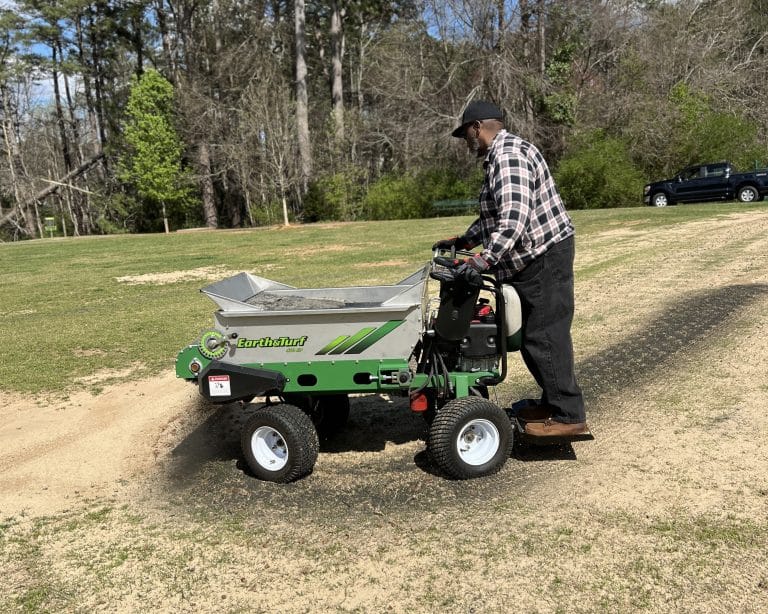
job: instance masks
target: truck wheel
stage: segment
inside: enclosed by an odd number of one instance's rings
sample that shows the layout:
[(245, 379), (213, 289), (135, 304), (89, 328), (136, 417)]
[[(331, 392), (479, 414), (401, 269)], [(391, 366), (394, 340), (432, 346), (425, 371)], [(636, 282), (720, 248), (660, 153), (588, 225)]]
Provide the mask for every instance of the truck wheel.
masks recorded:
[(318, 456), (319, 445), (317, 433), (309, 417), (298, 407), (286, 404), (261, 407), (249, 420), (244, 427), (241, 438), (241, 446), (244, 458), (248, 466), (257, 478), (267, 481), (285, 483), (299, 479), (311, 472)]
[(429, 451), (436, 465), (449, 476), (456, 479), (467, 479), (490, 475), (499, 471), (511, 454), (513, 442), (513, 431), (510, 420), (504, 411), (493, 403), (482, 398), (470, 396), (450, 401), (437, 412), (429, 432)]
[(752, 186), (745, 186), (740, 188), (737, 194), (738, 200), (743, 203), (749, 203), (758, 201), (760, 198), (759, 194), (756, 188)]
[(656, 207), (665, 207), (669, 205), (669, 200), (667, 196), (664, 192), (658, 192), (653, 194), (651, 198), (651, 203)]

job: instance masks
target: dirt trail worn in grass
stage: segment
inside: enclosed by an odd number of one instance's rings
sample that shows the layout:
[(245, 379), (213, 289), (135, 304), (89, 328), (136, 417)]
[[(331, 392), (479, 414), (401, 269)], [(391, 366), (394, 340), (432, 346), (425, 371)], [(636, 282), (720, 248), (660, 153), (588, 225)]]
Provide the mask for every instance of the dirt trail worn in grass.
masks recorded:
[[(314, 474), (296, 483), (284, 486), (258, 482), (243, 472), (238, 449), (239, 429), (249, 414), (236, 406), (206, 407), (197, 400), (195, 389), (165, 375), (149, 382), (112, 387), (96, 398), (76, 394), (65, 402), (42, 405), (16, 398), (5, 404), (0, 432), (0, 476), (2, 610), (138, 611), (593, 612), (768, 612), (768, 447), (768, 210), (736, 208), (727, 216), (652, 231), (613, 227), (579, 239), (577, 250), (577, 313), (574, 329), (579, 378), (589, 403), (589, 420), (597, 440), (553, 449), (519, 448), (499, 475), (464, 483), (439, 477), (424, 451), (424, 426), (400, 398), (353, 398), (349, 428), (337, 438), (324, 442)], [(497, 393), (501, 403), (533, 393), (529, 377), (514, 355), (509, 380)]]
[(195, 388), (188, 386), (180, 386), (172, 373), (144, 382), (112, 386), (95, 398), (90, 392), (75, 393), (63, 401), (40, 399), (35, 403), (13, 395), (4, 395), (1, 399), (3, 420), (0, 426), (0, 510), (5, 516), (23, 511), (39, 514), (52, 513), (75, 505), (78, 499), (100, 497), (107, 493), (116, 493), (131, 480), (154, 467), (159, 456), (166, 455), (166, 449), (158, 449), (160, 437), (168, 426), (197, 401)]

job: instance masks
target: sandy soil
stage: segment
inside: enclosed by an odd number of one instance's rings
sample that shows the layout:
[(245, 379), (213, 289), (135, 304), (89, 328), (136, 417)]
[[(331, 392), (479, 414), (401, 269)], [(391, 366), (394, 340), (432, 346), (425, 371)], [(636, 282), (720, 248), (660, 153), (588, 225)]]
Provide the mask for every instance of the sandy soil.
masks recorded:
[(182, 281), (192, 281), (196, 280), (207, 281), (214, 281), (237, 273), (233, 271), (229, 271), (224, 267), (201, 267), (196, 269), (139, 275), (123, 276), (115, 278), (119, 283), (124, 283), (130, 285), (140, 285), (144, 284), (159, 285), (173, 284)]
[[(756, 208), (713, 221), (688, 223), (654, 234), (629, 227), (607, 230), (578, 245), (577, 269), (581, 271), (574, 336), (580, 381), (589, 403), (589, 420), (597, 440), (554, 449), (519, 448), (498, 476), (456, 483), (439, 476), (424, 452), (425, 427), (400, 398), (364, 397), (353, 399), (350, 423), (344, 434), (324, 442), (314, 474), (294, 485), (278, 486), (255, 481), (243, 469), (238, 450), (239, 429), (249, 412), (237, 406), (212, 407), (202, 404), (195, 388), (166, 373), (148, 381), (110, 386), (96, 398), (83, 391), (63, 400), (0, 396), (0, 517), (82, 519), (68, 532), (61, 525), (36, 547), (52, 565), (51, 586), (67, 586), (77, 603), (57, 594), (40, 602), (77, 610), (93, 609), (203, 611), (278, 608), (287, 611), (509, 611), (512, 598), (518, 611), (768, 611), (768, 573), (763, 552), (768, 543), (768, 420), (768, 211)], [(523, 366), (514, 358), (509, 380), (497, 393), (500, 404), (535, 393)], [(29, 562), (10, 573), (12, 604), (23, 604), (41, 569)], [(74, 554), (75, 542), (86, 558), (123, 548), (126, 561), (94, 572)], [(17, 541), (32, 540), (29, 527), (16, 519)], [(110, 510), (94, 532), (97, 506)], [(266, 552), (276, 541), (282, 554)], [(153, 552), (142, 559), (142, 546)]]
[[(162, 376), (145, 382), (111, 386), (96, 398), (88, 392), (75, 393), (66, 400), (40, 399), (36, 402), (6, 394), (0, 396), (3, 417), (0, 434), (0, 515), (12, 515), (23, 511), (33, 514), (50, 514), (70, 507), (80, 499), (117, 493), (131, 480), (154, 467), (158, 458), (168, 452), (158, 448), (160, 438), (189, 407), (197, 402), (195, 389), (175, 380), (175, 374), (168, 372)], [(89, 384), (95, 383), (99, 378), (89, 378)]]

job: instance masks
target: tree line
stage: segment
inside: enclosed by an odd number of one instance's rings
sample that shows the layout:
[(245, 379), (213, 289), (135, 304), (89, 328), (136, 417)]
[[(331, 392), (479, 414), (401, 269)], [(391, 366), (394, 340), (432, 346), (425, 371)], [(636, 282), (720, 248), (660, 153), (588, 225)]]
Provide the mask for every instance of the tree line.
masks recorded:
[(0, 232), (3, 239), (40, 238), (50, 217), (59, 235), (172, 230), (187, 227), (235, 227), (303, 221), (421, 217), (434, 214), (434, 200), (474, 198), (478, 190), (479, 166), (450, 134), (470, 99), (491, 99), (504, 109), (509, 129), (537, 144), (549, 160), (569, 208), (639, 205), (643, 184), (691, 163), (728, 159), (743, 167), (768, 163), (768, 0), (207, 0), (19, 0), (15, 7), (0, 10)]

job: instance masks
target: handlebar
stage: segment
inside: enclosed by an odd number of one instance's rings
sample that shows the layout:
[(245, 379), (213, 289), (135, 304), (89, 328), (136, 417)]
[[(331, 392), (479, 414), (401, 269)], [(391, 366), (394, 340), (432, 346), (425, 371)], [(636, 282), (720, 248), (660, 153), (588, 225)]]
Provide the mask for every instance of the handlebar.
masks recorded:
[(444, 267), (449, 268), (454, 268), (458, 267), (461, 263), (461, 261), (455, 258), (449, 258), (442, 256), (435, 256), (433, 259), (434, 264)]
[[(453, 282), (461, 279), (461, 275), (456, 276), (457, 269), (464, 264), (465, 259), (473, 257), (475, 255), (472, 251), (456, 250), (454, 246), (449, 249), (442, 249), (438, 248), (434, 250), (429, 277), (442, 282)], [(485, 282), (494, 285), (494, 279), (484, 277)]]

